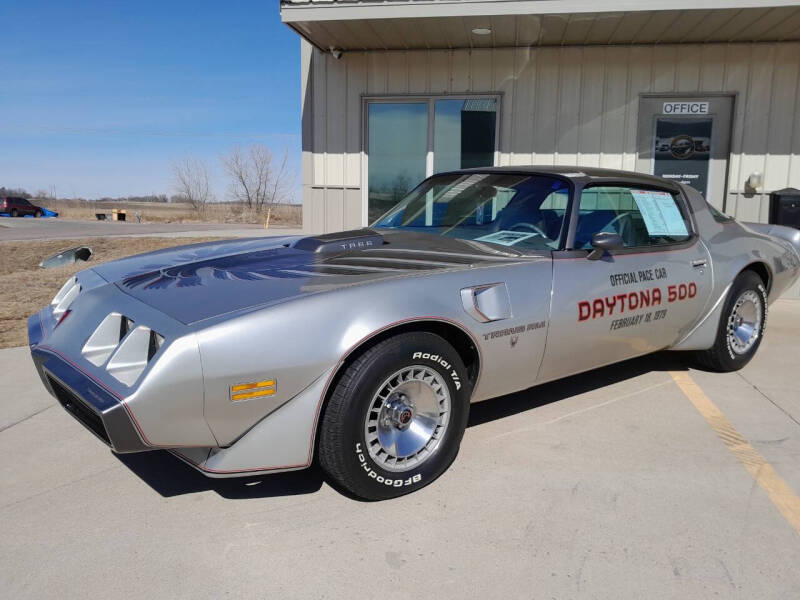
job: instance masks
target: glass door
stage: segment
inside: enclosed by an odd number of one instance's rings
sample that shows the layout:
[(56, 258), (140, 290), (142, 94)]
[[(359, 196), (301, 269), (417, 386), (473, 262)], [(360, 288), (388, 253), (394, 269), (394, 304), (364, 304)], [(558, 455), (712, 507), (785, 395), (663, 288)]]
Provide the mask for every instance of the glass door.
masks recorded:
[(730, 132), (733, 100), (732, 96), (689, 97), (685, 96), (645, 96), (640, 99), (637, 170), (689, 185), (697, 190), (716, 207), (721, 210), (725, 209), (728, 162), (730, 151)]

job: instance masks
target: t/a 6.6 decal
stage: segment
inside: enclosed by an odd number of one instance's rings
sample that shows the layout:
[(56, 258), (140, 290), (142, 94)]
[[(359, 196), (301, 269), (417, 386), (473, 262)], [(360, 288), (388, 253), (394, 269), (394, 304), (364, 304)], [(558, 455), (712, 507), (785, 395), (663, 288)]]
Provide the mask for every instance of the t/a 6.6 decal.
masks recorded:
[[(698, 290), (697, 283), (692, 281), (621, 292), (601, 297), (579, 301), (577, 305), (578, 323), (600, 318), (617, 317), (610, 321), (609, 330), (616, 330), (660, 320), (666, 317), (667, 307), (671, 304), (692, 299), (697, 296)], [(613, 286), (636, 283), (650, 280), (650, 277), (641, 277), (641, 271), (638, 277), (632, 273), (612, 275), (611, 280)], [(663, 269), (658, 269), (656, 279), (665, 278), (667, 272)], [(646, 309), (648, 312), (637, 312)]]

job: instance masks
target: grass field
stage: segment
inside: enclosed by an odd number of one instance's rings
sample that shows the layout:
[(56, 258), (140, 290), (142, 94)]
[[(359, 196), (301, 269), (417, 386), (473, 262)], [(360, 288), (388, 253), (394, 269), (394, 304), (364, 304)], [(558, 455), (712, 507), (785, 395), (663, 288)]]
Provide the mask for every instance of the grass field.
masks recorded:
[[(127, 220), (135, 220), (135, 212), (139, 212), (143, 222), (201, 222), (224, 223), (265, 223), (267, 211), (248, 210), (246, 206), (236, 203), (220, 203), (208, 204), (202, 214), (193, 209), (190, 204), (178, 203), (123, 202), (108, 203), (73, 200), (54, 200), (41, 203), (48, 208), (59, 212), (59, 216), (66, 219), (95, 220), (95, 213), (106, 213), (110, 216), (113, 209), (126, 209)], [(299, 227), (302, 223), (302, 209), (300, 205), (292, 204), (277, 204), (270, 210), (270, 224)]]
[[(0, 348), (27, 345), (27, 318), (49, 303), (69, 276), (93, 265), (135, 254), (173, 246), (213, 240), (221, 238), (186, 238), (182, 239), (150, 237), (134, 238), (109, 237), (93, 239), (87, 244), (85, 240), (68, 240), (18, 241), (0, 242)], [(78, 245), (89, 245), (95, 254), (89, 261), (52, 269), (42, 269), (38, 265), (43, 258), (61, 251)]]

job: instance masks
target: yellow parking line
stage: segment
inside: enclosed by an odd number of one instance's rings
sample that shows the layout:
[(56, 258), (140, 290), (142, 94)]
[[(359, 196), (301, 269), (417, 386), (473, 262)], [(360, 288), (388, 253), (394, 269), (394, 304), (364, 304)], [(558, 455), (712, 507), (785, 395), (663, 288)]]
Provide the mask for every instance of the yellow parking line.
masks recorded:
[(798, 534), (800, 534), (800, 499), (769, 463), (747, 442), (724, 415), (686, 372), (670, 372), (671, 376), (684, 394), (696, 408), (727, 447), (743, 465)]

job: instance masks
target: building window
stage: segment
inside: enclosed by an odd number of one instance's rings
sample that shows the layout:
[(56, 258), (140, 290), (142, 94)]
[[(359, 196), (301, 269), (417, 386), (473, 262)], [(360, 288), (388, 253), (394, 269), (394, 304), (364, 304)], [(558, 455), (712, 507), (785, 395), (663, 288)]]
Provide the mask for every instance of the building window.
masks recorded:
[(412, 189), (426, 177), (437, 173), (459, 169), (495, 165), (497, 149), (497, 113), (498, 99), (494, 97), (454, 97), (420, 98), (409, 99), (383, 99), (367, 100), (367, 222), (372, 223), (396, 204)]
[(426, 177), (426, 167), (428, 115), (428, 104), (424, 102), (409, 102), (405, 103), (369, 103), (369, 141), (368, 179), (369, 201), (369, 222), (373, 221), (390, 209), (406, 195), (408, 191)]

